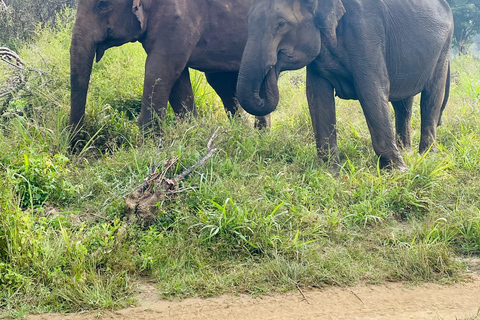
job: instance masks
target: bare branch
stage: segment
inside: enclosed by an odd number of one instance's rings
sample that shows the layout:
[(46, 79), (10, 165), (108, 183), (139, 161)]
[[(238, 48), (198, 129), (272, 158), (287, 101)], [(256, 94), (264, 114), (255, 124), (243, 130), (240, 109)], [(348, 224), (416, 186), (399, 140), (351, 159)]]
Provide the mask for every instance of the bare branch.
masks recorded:
[(128, 222), (135, 221), (131, 219), (136, 217), (145, 228), (158, 218), (159, 205), (165, 201), (169, 201), (177, 194), (194, 188), (190, 188), (178, 189), (179, 182), (192, 172), (197, 167), (205, 164), (207, 160), (213, 156), (218, 149), (214, 143), (215, 139), (227, 131), (219, 132), (221, 127), (218, 127), (208, 141), (207, 146), (208, 151), (206, 155), (195, 164), (183, 172), (172, 179), (168, 179), (166, 176), (170, 169), (176, 165), (178, 161), (177, 157), (163, 161), (163, 167), (162, 171), (157, 172), (157, 168), (156, 159), (162, 146), (162, 140), (161, 138), (156, 153), (152, 161), (151, 173), (142, 183), (132, 190), (125, 200), (125, 213)]
[(309, 300), (307, 298), (303, 291), (301, 289), (299, 285), (297, 283), (296, 286), (298, 290), (301, 294), (306, 302), (309, 304), (311, 304)]
[(11, 95), (12, 93), (21, 89), (25, 90), (27, 92), (31, 93), (27, 81), (27, 77), (29, 76), (29, 72), (36, 72), (39, 76), (41, 80), (41, 84), (35, 86), (37, 90), (47, 84), (47, 82), (44, 77), (44, 74), (49, 74), (45, 72), (45, 71), (31, 67), (26, 66), (18, 54), (12, 50), (6, 47), (0, 47), (0, 61), (4, 62), (15, 69), (14, 73), (7, 81), (7, 88), (1, 91), (0, 92), (0, 98), (6, 96)]
[(19, 57), (17, 53), (10, 49), (5, 47), (0, 47), (0, 52), (1, 60), (12, 66), (17, 68), (23, 71), (25, 71), (24, 67), (23, 69), (24, 64), (20, 57)]
[(224, 131), (219, 134), (217, 133), (220, 129), (220, 127), (218, 127), (210, 138), (207, 144), (208, 153), (199, 161), (195, 164), (180, 174), (175, 176), (176, 181), (180, 181), (182, 180), (192, 172), (197, 167), (205, 164), (207, 160), (213, 156), (218, 149), (219, 148), (212, 148), (212, 145), (215, 139), (227, 132), (225, 131)]
[(152, 174), (156, 171), (157, 167), (156, 161), (158, 154), (159, 154), (162, 147), (162, 136), (160, 136), (159, 141), (159, 143), (157, 147), (157, 150), (152, 161), (150, 172)]
[(217, 138), (217, 134), (220, 129), (220, 127), (217, 127), (217, 128), (214, 133), (209, 140), (207, 144), (207, 149), (210, 150), (213, 142), (215, 138), (216, 139)]
[(197, 167), (205, 164), (208, 159), (212, 157), (217, 150), (217, 148), (216, 148), (209, 150), (209, 152), (198, 162), (190, 167), (179, 175), (175, 176), (175, 178), (177, 181), (181, 181), (182, 180), (192, 172)]
[(360, 299), (360, 303), (361, 301), (364, 306), (365, 304), (363, 301), (354, 291), (350, 290), (348, 291), (353, 294), (359, 301)]
[(1, 98), (10, 94), (11, 91), (9, 90), (5, 91), (0, 93), (0, 98)]

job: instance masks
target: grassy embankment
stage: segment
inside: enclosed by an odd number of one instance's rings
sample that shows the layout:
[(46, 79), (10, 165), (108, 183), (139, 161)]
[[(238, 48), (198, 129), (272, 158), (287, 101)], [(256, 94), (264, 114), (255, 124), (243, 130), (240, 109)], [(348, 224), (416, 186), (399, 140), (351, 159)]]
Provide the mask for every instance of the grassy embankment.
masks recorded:
[[(156, 133), (141, 135), (133, 119), (139, 108), (143, 79), (144, 52), (139, 44), (133, 44), (109, 50), (101, 62), (94, 66), (88, 102), (84, 145), (81, 154), (68, 153), (69, 138), (65, 128), (69, 111), (69, 45), (71, 24), (67, 23), (61, 29), (41, 31), (36, 42), (24, 47), (19, 53), (28, 66), (43, 70), (42, 77), (34, 71), (29, 72), (27, 86), (1, 109), (0, 130), (0, 310), (14, 317), (33, 311), (74, 311), (96, 308), (121, 307), (132, 303), (139, 278), (146, 277), (155, 282), (162, 297), (208, 296), (228, 292), (260, 293), (330, 285), (351, 285), (362, 282), (403, 281), (455, 282), (468, 267), (462, 258), (480, 255), (480, 61), (469, 56), (454, 58), (451, 98), (438, 133), (439, 151), (422, 158), (417, 152), (403, 154), (409, 168), (406, 173), (379, 171), (363, 115), (357, 102), (338, 101), (337, 117), (343, 169), (339, 178), (333, 177), (318, 163), (304, 91), (305, 84), (303, 71), (286, 73), (280, 78), (281, 103), (273, 118), (272, 130), (258, 132), (243, 120), (228, 121), (219, 100), (199, 73), (192, 74), (200, 117), (178, 123), (171, 112), (163, 123), (164, 139), (158, 160), (179, 156), (178, 172), (198, 161), (206, 150), (206, 142), (218, 125), (229, 130), (227, 140), (215, 156), (183, 182), (183, 187), (194, 187), (167, 203), (162, 203), (158, 222), (146, 230), (123, 222), (124, 196), (147, 176), (158, 140)], [(418, 146), (420, 121), (418, 101), (413, 119), (414, 143)], [(4, 81), (13, 72), (2, 63), (0, 71), (0, 80)]]

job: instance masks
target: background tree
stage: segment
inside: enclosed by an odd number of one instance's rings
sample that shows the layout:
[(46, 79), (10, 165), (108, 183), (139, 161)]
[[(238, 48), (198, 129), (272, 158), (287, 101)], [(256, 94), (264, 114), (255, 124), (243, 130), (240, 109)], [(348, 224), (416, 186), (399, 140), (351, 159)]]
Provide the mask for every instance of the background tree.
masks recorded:
[(453, 12), (455, 25), (454, 32), (454, 44), (458, 49), (460, 54), (466, 54), (470, 45), (472, 44), (474, 36), (480, 33), (480, 0), (447, 0), (451, 7)]
[(17, 49), (20, 43), (31, 38), (39, 24), (47, 24), (55, 22), (57, 12), (66, 7), (75, 8), (77, 4), (77, 0), (0, 0), (0, 46), (6, 46), (12, 49)]

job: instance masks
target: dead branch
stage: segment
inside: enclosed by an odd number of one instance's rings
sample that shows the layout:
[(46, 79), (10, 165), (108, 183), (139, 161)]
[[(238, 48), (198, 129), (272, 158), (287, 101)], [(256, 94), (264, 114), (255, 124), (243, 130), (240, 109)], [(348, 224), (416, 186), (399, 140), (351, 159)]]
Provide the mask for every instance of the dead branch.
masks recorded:
[(23, 62), (16, 52), (10, 49), (5, 47), (0, 47), (0, 54), (1, 60), (10, 65), (23, 71), (25, 71)]
[(9, 95), (15, 91), (19, 91), (21, 88), (29, 92), (29, 89), (27, 83), (28, 72), (36, 72), (39, 76), (41, 80), (41, 84), (36, 86), (38, 88), (43, 86), (47, 83), (45, 80), (44, 76), (46, 72), (42, 70), (30, 67), (27, 67), (18, 54), (12, 50), (6, 47), (0, 47), (0, 61), (2, 61), (15, 69), (14, 73), (7, 81), (7, 89), (0, 92), (0, 98)]
[(220, 129), (220, 127), (219, 126), (209, 140), (207, 144), (208, 153), (199, 161), (195, 164), (180, 174), (176, 176), (175, 177), (176, 180), (180, 181), (182, 180), (188, 175), (197, 167), (205, 164), (208, 159), (212, 157), (214, 153), (219, 149), (215, 148), (212, 148), (212, 144), (215, 139), (219, 136), (225, 133), (225, 131), (219, 134), (217, 133)]
[(155, 154), (152, 162), (151, 167), (150, 173), (152, 174), (156, 171), (157, 167), (156, 161), (158, 154), (159, 154), (162, 147), (162, 135), (161, 137), (160, 135), (159, 142), (156, 153)]
[(5, 47), (0, 47), (0, 60), (16, 69), (14, 73), (7, 81), (7, 85), (6, 89), (0, 92), (0, 98), (9, 95), (14, 91), (18, 90), (25, 82), (25, 78), (24, 74), (26, 70), (23, 62), (16, 52), (10, 49)]
[(162, 146), (161, 138), (152, 162), (151, 171), (153, 171), (142, 183), (132, 190), (126, 199), (126, 205), (125, 210), (127, 221), (131, 222), (133, 218), (138, 218), (143, 226), (147, 226), (157, 219), (160, 204), (165, 201), (169, 201), (174, 196), (191, 188), (178, 189), (179, 182), (186, 178), (197, 167), (205, 164), (207, 160), (213, 156), (218, 149), (212, 144), (216, 139), (226, 131), (219, 133), (221, 127), (218, 127), (207, 143), (207, 154), (201, 158), (198, 162), (187, 169), (183, 172), (172, 179), (168, 179), (166, 176), (169, 170), (175, 166), (178, 161), (177, 157), (163, 161), (163, 170), (156, 172), (159, 166), (156, 163), (156, 159)]
[(297, 283), (296, 286), (298, 290), (303, 297), (305, 301), (309, 304), (311, 304), (309, 300), (308, 300), (306, 296)]
[(363, 301), (354, 291), (350, 290), (348, 291), (353, 294), (359, 301), (360, 299), (360, 303), (361, 301), (364, 306), (365, 304)]

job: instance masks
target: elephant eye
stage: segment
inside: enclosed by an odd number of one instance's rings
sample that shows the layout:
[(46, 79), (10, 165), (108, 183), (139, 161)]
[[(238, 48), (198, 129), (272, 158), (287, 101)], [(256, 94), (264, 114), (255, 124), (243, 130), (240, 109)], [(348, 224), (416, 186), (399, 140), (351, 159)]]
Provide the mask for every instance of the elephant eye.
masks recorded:
[(276, 29), (278, 30), (276, 31), (283, 29), (287, 24), (288, 23), (284, 20), (283, 20), (279, 21), (279, 22)]
[(98, 5), (98, 9), (100, 12), (104, 12), (108, 10), (110, 6), (110, 3), (107, 1), (102, 0), (104, 1), (99, 1)]

